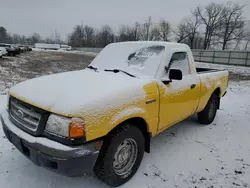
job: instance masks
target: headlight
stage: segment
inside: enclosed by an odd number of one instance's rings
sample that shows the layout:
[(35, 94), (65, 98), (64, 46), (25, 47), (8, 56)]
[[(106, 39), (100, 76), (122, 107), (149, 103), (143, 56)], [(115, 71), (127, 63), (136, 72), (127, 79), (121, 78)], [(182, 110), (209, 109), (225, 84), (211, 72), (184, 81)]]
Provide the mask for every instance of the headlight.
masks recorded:
[(45, 130), (50, 133), (68, 138), (76, 138), (85, 136), (85, 134), (84, 123), (82, 119), (78, 118), (67, 118), (65, 117), (52, 114), (51, 114), (48, 119)]

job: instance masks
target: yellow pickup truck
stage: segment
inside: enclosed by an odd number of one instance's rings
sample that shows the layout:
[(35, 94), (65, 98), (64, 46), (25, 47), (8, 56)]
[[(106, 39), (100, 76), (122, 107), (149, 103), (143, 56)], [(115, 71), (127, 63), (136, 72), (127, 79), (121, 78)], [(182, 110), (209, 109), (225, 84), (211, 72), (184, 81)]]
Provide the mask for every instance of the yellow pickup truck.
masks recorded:
[(111, 186), (118, 186), (128, 181), (136, 172), (140, 165), (145, 151), (150, 153), (150, 144), (151, 138), (175, 124), (194, 114), (198, 115), (198, 121), (202, 124), (209, 124), (213, 122), (220, 105), (220, 99), (225, 95), (228, 84), (228, 71), (222, 71), (210, 69), (196, 68), (190, 48), (184, 44), (165, 42), (126, 42), (111, 44), (105, 47), (89, 65), (86, 69), (40, 77), (20, 83), (10, 89), (7, 108), (1, 115), (2, 126), (7, 138), (27, 157), (36, 164), (69, 176), (74, 176), (94, 172), (98, 178)]

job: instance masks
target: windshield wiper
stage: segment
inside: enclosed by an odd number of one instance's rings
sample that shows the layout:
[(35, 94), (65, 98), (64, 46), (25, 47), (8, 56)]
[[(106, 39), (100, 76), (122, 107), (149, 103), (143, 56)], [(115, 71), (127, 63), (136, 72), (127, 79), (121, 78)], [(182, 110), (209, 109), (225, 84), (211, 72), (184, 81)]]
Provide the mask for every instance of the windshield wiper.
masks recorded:
[(118, 69), (106, 69), (103, 71), (114, 72), (115, 73), (122, 72), (132, 77), (137, 77), (125, 71)]
[(92, 66), (88, 66), (87, 68), (94, 70), (96, 72), (97, 72), (97, 68), (96, 68)]

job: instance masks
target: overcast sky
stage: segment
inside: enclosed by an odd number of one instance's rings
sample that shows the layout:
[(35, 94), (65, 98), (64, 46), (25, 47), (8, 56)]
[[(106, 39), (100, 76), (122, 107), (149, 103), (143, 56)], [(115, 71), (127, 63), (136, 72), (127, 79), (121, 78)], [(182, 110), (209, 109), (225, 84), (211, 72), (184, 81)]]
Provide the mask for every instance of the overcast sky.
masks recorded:
[[(198, 5), (203, 5), (208, 4), (212, 0), (121, 0), (43, 0), (0, 0), (0, 26), (4, 26), (10, 33), (16, 33), (28, 35), (32, 34), (34, 32), (40, 33), (44, 37), (50, 36), (56, 29), (61, 35), (61, 37), (65, 39), (67, 34), (71, 32), (73, 27), (77, 24), (81, 24), (81, 23), (90, 25), (94, 27), (100, 27), (104, 24), (110, 24), (115, 29), (119, 28), (122, 24), (132, 24), (136, 21), (143, 22), (148, 16), (152, 16), (153, 21), (156, 22), (162, 18), (169, 20), (172, 24), (176, 25), (184, 18), (189, 15), (190, 10), (195, 8)], [(234, 0), (242, 4), (246, 4), (244, 15), (249, 21), (250, 19), (250, 0)], [(216, 0), (217, 3), (226, 2), (226, 0)]]

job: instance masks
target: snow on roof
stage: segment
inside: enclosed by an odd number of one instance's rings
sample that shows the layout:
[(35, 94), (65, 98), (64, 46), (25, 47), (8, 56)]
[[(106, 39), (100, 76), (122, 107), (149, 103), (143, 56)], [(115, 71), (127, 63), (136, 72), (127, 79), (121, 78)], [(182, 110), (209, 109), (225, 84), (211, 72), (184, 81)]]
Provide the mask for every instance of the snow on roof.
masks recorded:
[(127, 44), (142, 45), (161, 45), (167, 47), (171, 46), (174, 47), (189, 47), (186, 44), (173, 42), (157, 41), (128, 41), (126, 42), (111, 43), (114, 44)]

